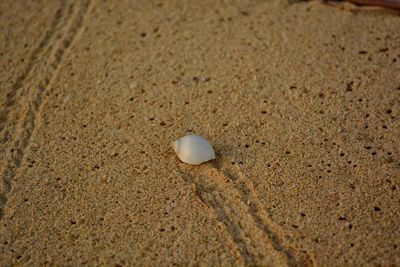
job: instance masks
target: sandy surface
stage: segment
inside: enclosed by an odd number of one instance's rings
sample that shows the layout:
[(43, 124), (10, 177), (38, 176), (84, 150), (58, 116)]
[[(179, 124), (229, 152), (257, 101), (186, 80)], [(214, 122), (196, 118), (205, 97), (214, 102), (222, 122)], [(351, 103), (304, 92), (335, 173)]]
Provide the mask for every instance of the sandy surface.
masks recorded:
[[(0, 80), (0, 172), (0, 253), (1, 265), (116, 265), (285, 266), (400, 265), (400, 157), (399, 153), (400, 127), (400, 17), (396, 13), (371, 9), (361, 10), (350, 4), (326, 5), (316, 1), (304, 2), (278, 0), (260, 1), (76, 1), (0, 1)], [(189, 166), (180, 162), (171, 149), (170, 142), (188, 133), (200, 134), (208, 138), (216, 150), (218, 160), (199, 166)]]

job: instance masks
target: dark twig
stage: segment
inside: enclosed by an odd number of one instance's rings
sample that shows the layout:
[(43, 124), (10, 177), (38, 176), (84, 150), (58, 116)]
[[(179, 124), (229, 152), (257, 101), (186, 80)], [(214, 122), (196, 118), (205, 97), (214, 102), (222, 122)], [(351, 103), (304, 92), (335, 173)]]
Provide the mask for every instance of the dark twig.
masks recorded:
[[(400, 0), (323, 0), (321, 1), (328, 2), (348, 2), (361, 6), (375, 6), (387, 8), (400, 10)], [(288, 0), (291, 4), (295, 3), (308, 2), (313, 0)]]
[(400, 1), (398, 0), (348, 0), (346, 1), (351, 2), (360, 5), (380, 6), (383, 7), (387, 8), (396, 9), (400, 10)]
[(344, 1), (339, 1), (341, 2), (345, 1), (353, 3), (358, 5), (371, 6), (378, 6), (387, 8), (400, 10), (400, 0), (342, 0)]

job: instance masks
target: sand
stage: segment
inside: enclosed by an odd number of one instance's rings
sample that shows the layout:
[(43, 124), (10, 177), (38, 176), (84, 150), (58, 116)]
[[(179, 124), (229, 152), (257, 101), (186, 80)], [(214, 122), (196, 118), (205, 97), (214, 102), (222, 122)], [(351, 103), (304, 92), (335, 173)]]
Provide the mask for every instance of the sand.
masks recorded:
[[(199, 266), (400, 266), (400, 156), (399, 152), (400, 128), (400, 18), (398, 13), (369, 7), (365, 9), (346, 3), (328, 5), (318, 1), (251, 0), (245, 1), (15, 1), (0, 1), (1, 41), (0, 74), (0, 169), (1, 173), (0, 202), (0, 261), (2, 266), (84, 265)], [(198, 166), (189, 166), (179, 161), (171, 147), (171, 142), (189, 133), (202, 135), (212, 142), (217, 155), (217, 160)]]

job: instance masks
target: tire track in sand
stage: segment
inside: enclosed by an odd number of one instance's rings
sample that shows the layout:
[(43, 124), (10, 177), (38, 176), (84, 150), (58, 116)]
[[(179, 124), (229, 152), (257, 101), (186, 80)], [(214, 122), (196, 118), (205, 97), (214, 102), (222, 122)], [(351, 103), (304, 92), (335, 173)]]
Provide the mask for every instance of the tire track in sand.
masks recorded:
[[(33, 132), (37, 123), (37, 119), (40, 115), (43, 93), (48, 90), (56, 76), (62, 62), (63, 57), (70, 47), (78, 33), (81, 29), (86, 15), (90, 7), (90, 1), (83, 0), (76, 4), (72, 5), (70, 9), (72, 15), (66, 18), (67, 22), (65, 27), (61, 28), (59, 36), (63, 36), (53, 44), (48, 57), (43, 60), (42, 64), (41, 75), (37, 75), (40, 79), (37, 80), (32, 88), (26, 104), (22, 108), (22, 118), (19, 122), (16, 133), (17, 137), (11, 146), (11, 149), (6, 151), (5, 162), (4, 166), (1, 168), (2, 182), (0, 189), (0, 220), (4, 214), (4, 207), (7, 201), (6, 195), (11, 189), (12, 181), (17, 174), (22, 161), (24, 157), (25, 151), (29, 144)], [(44, 49), (46, 45), (50, 40), (51, 36), (45, 37), (40, 46), (40, 50), (37, 54)], [(27, 74), (23, 73), (20, 77), (24, 77), (17, 83), (16, 89), (21, 86)], [(31, 65), (27, 72), (30, 72), (36, 60), (35, 52), (34, 54)], [(57, 23), (61, 20), (61, 11), (56, 13)], [(7, 113), (9, 108), (12, 104), (14, 96), (10, 97), (11, 100), (5, 114)], [(50, 29), (51, 35), (56, 35), (55, 27)], [(64, 10), (64, 5), (63, 3), (59, 10)]]
[(238, 250), (245, 265), (250, 266), (314, 266), (314, 258), (303, 251), (299, 251), (292, 247), (285, 239), (285, 234), (280, 226), (273, 222), (269, 217), (264, 209), (261, 201), (251, 181), (242, 175), (238, 167), (223, 163), (223, 160), (218, 160), (213, 163), (209, 163), (194, 167), (179, 163), (179, 173), (184, 177), (185, 181), (194, 185), (196, 196), (224, 226), (226, 230), (236, 245)]

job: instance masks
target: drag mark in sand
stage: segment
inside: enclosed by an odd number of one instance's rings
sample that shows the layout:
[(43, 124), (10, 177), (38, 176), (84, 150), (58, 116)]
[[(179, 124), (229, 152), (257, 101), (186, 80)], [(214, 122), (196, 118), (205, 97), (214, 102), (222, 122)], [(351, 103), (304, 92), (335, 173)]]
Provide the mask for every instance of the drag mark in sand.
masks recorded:
[(299, 251), (293, 248), (285, 239), (285, 234), (281, 228), (271, 220), (263, 208), (261, 202), (251, 181), (245, 178), (237, 167), (225, 166), (217, 160), (215, 163), (210, 163), (194, 167), (180, 164), (180, 173), (188, 183), (194, 184), (196, 196), (224, 226), (226, 230), (235, 244), (245, 265), (270, 266), (310, 266), (314, 265), (314, 261), (312, 257), (305, 252)]
[[(37, 48), (32, 55), (27, 67), (14, 84), (13, 91), (9, 93), (5, 107), (0, 116), (0, 130), (6, 129), (9, 110), (15, 103), (14, 99), (18, 91), (22, 86), (24, 81), (28, 75), (33, 69), (37, 70), (37, 74), (31, 76), (39, 78), (32, 78), (32, 85), (19, 104), (20, 113), (21, 118), (15, 131), (15, 136), (5, 135), (4, 143), (10, 142), (10, 148), (5, 152), (4, 163), (1, 168), (2, 182), (0, 189), (0, 219), (3, 215), (3, 209), (7, 201), (6, 195), (11, 189), (12, 181), (16, 176), (23, 160), (24, 156), (41, 113), (42, 99), (43, 93), (48, 90), (55, 78), (62, 62), (63, 57), (70, 47), (77, 35), (81, 31), (85, 17), (90, 7), (90, 2), (84, 0), (70, 6), (66, 16), (64, 16), (65, 4), (61, 0), (61, 7), (56, 11), (52, 25)], [(43, 58), (42, 62), (37, 62), (39, 59), (38, 55), (42, 53), (48, 45), (49, 49), (48, 56)], [(52, 41), (53, 35), (57, 37)]]

